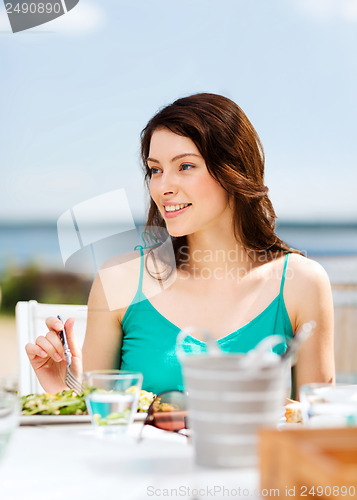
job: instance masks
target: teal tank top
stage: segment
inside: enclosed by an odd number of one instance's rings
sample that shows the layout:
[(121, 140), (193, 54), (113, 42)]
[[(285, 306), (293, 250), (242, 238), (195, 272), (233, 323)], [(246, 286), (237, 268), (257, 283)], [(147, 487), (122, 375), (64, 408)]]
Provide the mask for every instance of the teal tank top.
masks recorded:
[[(123, 317), (122, 324), (123, 336), (119, 364), (121, 370), (137, 371), (143, 374), (143, 389), (157, 394), (169, 390), (184, 390), (181, 367), (176, 354), (176, 337), (181, 330), (157, 311), (147, 298), (142, 291), (144, 260), (143, 251), (140, 247), (141, 255), (141, 263), (139, 285), (135, 296)], [(293, 331), (283, 297), (283, 291), (288, 260), (288, 253), (285, 258), (279, 294), (264, 310), (248, 323), (232, 333), (220, 338), (217, 342), (222, 350), (228, 353), (245, 353), (252, 349), (264, 338), (274, 334), (281, 335), (285, 341), (274, 348), (275, 352), (281, 355), (286, 350), (287, 344), (293, 336)], [(189, 335), (185, 340), (183, 345), (184, 351), (197, 352), (205, 352), (205, 343)]]

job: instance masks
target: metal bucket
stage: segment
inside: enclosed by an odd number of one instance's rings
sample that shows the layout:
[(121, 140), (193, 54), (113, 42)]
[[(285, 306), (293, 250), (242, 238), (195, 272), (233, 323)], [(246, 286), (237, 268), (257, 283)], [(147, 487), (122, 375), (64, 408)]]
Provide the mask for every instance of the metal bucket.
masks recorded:
[(239, 354), (227, 354), (218, 352), (192, 355), (184, 355), (181, 350), (180, 360), (182, 364), (185, 386), (188, 396), (188, 414), (197, 465), (211, 467), (250, 467), (257, 464), (257, 430), (263, 426), (276, 426), (281, 415), (286, 389), (286, 365), (282, 361), (269, 366), (247, 368), (241, 363), (245, 355)]

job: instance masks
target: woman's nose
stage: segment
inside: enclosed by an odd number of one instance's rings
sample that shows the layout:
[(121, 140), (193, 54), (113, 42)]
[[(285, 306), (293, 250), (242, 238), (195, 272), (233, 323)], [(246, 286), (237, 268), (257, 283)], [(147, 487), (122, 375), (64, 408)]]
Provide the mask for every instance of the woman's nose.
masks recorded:
[(177, 179), (174, 173), (170, 172), (166, 172), (162, 175), (161, 184), (161, 190), (162, 194), (174, 194), (177, 192), (178, 186)]

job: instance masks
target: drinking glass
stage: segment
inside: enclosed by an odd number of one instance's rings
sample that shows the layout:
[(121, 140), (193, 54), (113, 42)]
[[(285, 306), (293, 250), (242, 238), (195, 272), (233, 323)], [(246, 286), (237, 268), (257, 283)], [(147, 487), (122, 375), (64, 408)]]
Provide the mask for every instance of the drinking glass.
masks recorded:
[(142, 382), (143, 377), (141, 373), (117, 370), (97, 370), (95, 371), (87, 372), (83, 374), (83, 386), (87, 408), (93, 425), (99, 435), (116, 435), (124, 433), (133, 419), (137, 411)]
[(10, 438), (15, 428), (17, 427), (19, 418), (19, 403), (17, 397), (13, 394), (5, 392), (0, 392), (0, 461), (5, 453), (6, 448)]
[(300, 400), (302, 404), (303, 415), (305, 424), (311, 427), (344, 427), (357, 426), (357, 385), (337, 384), (335, 385), (326, 383), (326, 384), (313, 383), (304, 385), (300, 388)]

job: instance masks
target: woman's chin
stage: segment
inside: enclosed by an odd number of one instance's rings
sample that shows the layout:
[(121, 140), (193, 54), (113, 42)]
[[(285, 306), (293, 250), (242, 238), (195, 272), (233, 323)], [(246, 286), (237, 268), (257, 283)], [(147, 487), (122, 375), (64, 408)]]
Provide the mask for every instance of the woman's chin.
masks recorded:
[(166, 229), (170, 236), (173, 237), (177, 237), (175, 238), (187, 236), (195, 232), (195, 229), (192, 227), (188, 227), (188, 225), (186, 224), (180, 224), (169, 223), (172, 222), (167, 220), (165, 221), (166, 225)]
[(176, 238), (180, 237), (187, 236), (187, 231), (180, 230), (176, 228), (175, 229), (173, 228), (168, 227), (168, 225), (166, 225), (167, 232), (168, 232), (171, 237), (176, 237)]
[(183, 232), (172, 231), (168, 231), (171, 237), (175, 237), (176, 238), (186, 236), (187, 234)]

